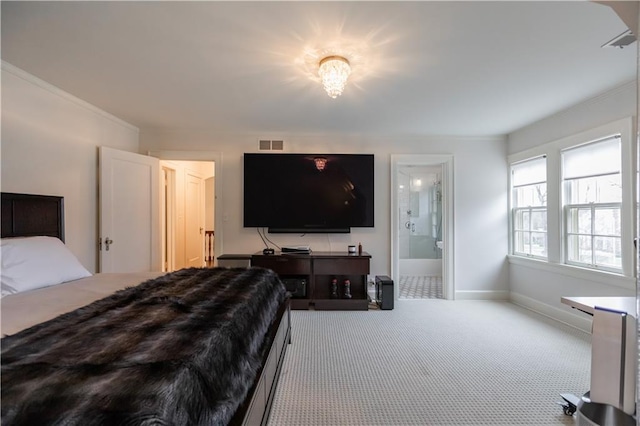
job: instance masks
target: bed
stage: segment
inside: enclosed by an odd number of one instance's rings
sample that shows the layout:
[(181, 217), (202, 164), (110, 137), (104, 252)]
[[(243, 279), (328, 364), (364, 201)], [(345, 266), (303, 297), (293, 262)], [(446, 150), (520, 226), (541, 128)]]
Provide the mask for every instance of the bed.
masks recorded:
[[(113, 424), (232, 425), (261, 425), (267, 423), (281, 368), (291, 336), (289, 296), (275, 273), (264, 268), (189, 268), (170, 273), (98, 274), (2, 296), (1, 416), (3, 425), (40, 424), (99, 425)], [(15, 254), (5, 248), (40, 239), (64, 242), (64, 203), (61, 197), (2, 193), (2, 238), (3, 262)]]

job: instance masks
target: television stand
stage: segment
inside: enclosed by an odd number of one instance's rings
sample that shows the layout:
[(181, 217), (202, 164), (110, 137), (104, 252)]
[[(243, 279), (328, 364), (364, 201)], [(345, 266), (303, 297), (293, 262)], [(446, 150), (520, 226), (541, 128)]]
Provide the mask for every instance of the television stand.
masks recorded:
[[(271, 269), (275, 271), (291, 290), (296, 286), (298, 296), (291, 299), (291, 309), (342, 310), (368, 310), (367, 276), (369, 273), (371, 256), (365, 252), (358, 254), (343, 252), (313, 252), (306, 254), (277, 252), (272, 255), (265, 255), (260, 252), (251, 256), (251, 265)], [(305, 291), (300, 291), (300, 285), (306, 285)], [(334, 278), (336, 286), (335, 293), (332, 288)], [(349, 285), (344, 284), (348, 281)]]

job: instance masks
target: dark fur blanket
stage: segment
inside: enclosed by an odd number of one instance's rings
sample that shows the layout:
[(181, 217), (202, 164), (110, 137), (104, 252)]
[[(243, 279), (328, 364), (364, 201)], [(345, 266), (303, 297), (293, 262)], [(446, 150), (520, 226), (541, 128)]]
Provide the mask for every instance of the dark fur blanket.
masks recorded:
[(2, 339), (1, 412), (3, 425), (214, 425), (227, 424), (251, 387), (261, 364), (264, 351), (264, 337), (286, 295), (285, 289), (275, 273), (266, 269), (189, 268), (178, 271), (121, 291), (77, 310)]

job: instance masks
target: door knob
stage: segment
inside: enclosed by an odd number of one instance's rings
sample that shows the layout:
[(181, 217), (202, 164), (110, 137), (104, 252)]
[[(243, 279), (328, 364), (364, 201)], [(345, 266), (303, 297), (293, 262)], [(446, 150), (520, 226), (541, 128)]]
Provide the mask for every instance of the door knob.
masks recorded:
[(110, 245), (113, 243), (113, 240), (108, 237), (105, 240), (106, 251), (110, 251), (109, 250)]

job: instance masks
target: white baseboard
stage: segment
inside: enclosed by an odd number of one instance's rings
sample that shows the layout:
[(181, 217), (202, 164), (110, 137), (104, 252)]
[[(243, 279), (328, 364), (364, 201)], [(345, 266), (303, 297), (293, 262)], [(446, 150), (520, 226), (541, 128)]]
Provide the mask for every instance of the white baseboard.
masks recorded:
[(513, 303), (555, 320), (591, 334), (592, 322), (591, 317), (584, 313), (574, 314), (572, 313), (547, 304), (515, 292), (511, 292), (510, 295), (509, 300)]
[(455, 292), (455, 300), (509, 300), (509, 291), (485, 291), (471, 290), (467, 291), (463, 290), (459, 290)]

